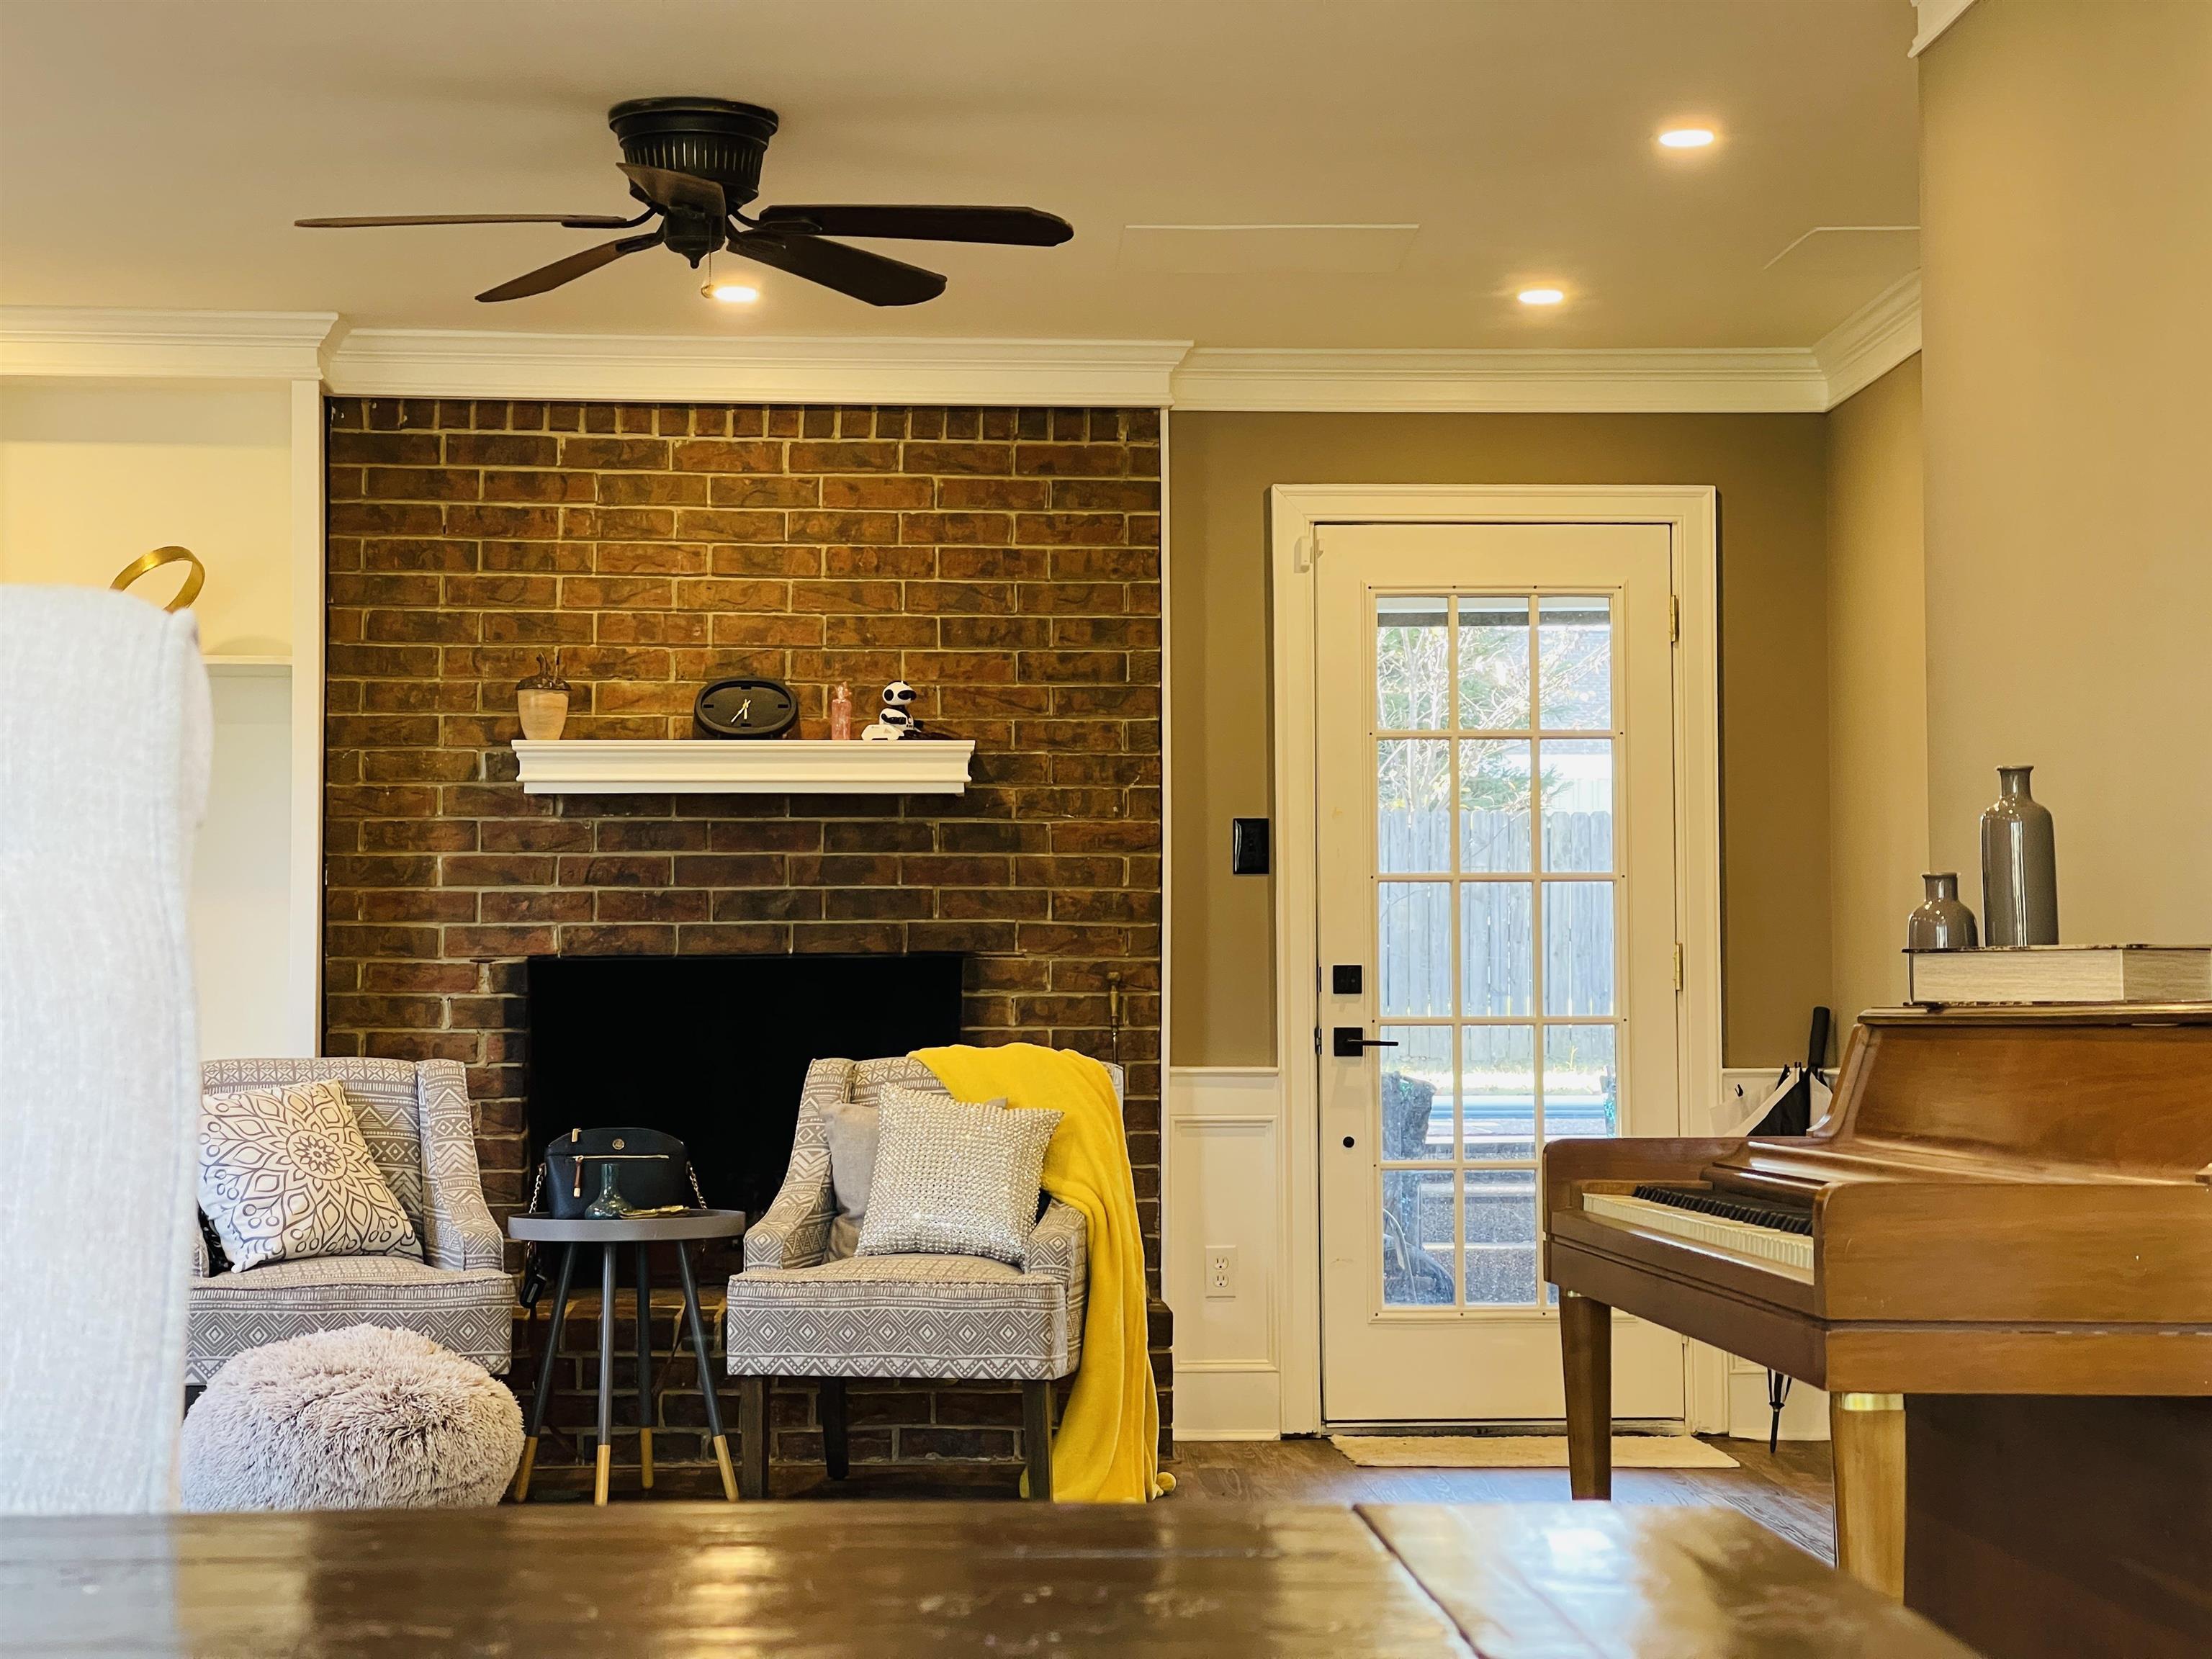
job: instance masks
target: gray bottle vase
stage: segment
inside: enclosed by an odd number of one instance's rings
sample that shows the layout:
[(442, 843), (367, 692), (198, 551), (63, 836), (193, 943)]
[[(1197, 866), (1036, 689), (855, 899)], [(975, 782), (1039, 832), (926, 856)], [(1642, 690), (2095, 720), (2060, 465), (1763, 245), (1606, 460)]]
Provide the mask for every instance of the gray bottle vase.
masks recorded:
[(1988, 945), (1995, 947), (2055, 945), (2059, 938), (2056, 884), (2054, 828), (2051, 812), (2032, 798), (2029, 787), (2030, 766), (1999, 768), (2000, 798), (1983, 813), (1980, 823), (1983, 870), (1983, 915)]
[(1955, 872), (1923, 874), (1926, 898), (1911, 915), (1908, 923), (1908, 949), (1917, 951), (1938, 951), (1974, 949), (1978, 944), (1974, 913), (1958, 897), (1958, 878)]

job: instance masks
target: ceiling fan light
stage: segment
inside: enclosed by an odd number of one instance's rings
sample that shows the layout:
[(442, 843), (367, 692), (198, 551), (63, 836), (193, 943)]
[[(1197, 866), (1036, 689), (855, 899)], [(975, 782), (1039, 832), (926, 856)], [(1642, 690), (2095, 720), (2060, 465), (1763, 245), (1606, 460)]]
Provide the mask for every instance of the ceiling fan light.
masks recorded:
[(1658, 134), (1657, 142), (1661, 146), (1673, 149), (1692, 149), (1709, 147), (1716, 142), (1716, 134), (1711, 130), (1700, 127), (1684, 127), (1665, 130)]
[(1539, 287), (1521, 290), (1516, 296), (1522, 304), (1534, 307), (1555, 306), (1563, 302), (1565, 296), (1563, 290), (1556, 288)]
[(701, 287), (702, 295), (726, 304), (751, 304), (759, 299), (759, 289), (748, 284), (726, 280), (710, 280)]

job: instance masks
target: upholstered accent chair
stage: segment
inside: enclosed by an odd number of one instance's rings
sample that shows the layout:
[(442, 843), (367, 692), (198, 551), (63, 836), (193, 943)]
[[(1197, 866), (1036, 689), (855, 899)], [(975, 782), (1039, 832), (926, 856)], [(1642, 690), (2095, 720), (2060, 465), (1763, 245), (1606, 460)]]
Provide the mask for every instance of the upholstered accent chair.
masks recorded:
[[(1081, 1213), (1055, 1199), (1045, 1204), (1019, 1266), (962, 1255), (854, 1255), (837, 1239), (825, 1106), (841, 1101), (874, 1104), (886, 1085), (942, 1094), (945, 1088), (920, 1061), (902, 1057), (860, 1061), (830, 1058), (812, 1061), (804, 1086), (790, 1165), (775, 1200), (745, 1235), (744, 1272), (729, 1280), (726, 1323), (727, 1371), (740, 1380), (740, 1492), (750, 1498), (766, 1496), (769, 1472), (767, 1407), (773, 1378), (817, 1378), (825, 1460), (832, 1480), (848, 1473), (844, 1389), (848, 1379), (1020, 1380), (1024, 1394), (1024, 1438), (1030, 1498), (1051, 1497), (1052, 1381), (1073, 1373), (1080, 1360), (1087, 1285), (1086, 1228)], [(1109, 1066), (1118, 1098), (1124, 1085), (1121, 1067)]]
[(204, 1385), (233, 1354), (278, 1340), (362, 1324), (414, 1331), (500, 1375), (509, 1368), (514, 1285), (504, 1265), (503, 1241), (483, 1197), (464, 1068), (456, 1061), (330, 1057), (210, 1060), (201, 1067), (204, 1093), (336, 1079), (346, 1091), (368, 1150), (415, 1230), (423, 1259), (394, 1255), (314, 1258), (212, 1275), (204, 1243), (198, 1255), (191, 1291), (186, 1381)]

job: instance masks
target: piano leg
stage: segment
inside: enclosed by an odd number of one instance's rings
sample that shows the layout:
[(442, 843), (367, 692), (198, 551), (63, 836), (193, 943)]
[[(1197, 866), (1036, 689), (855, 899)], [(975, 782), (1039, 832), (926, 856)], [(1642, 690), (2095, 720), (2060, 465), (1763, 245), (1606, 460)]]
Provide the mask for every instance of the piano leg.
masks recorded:
[(1830, 1407), (1838, 1566), (1842, 1571), (1892, 1598), (1902, 1601), (1904, 1591), (1905, 1469), (1905, 1415), (1901, 1395), (1841, 1392), (1831, 1395)]
[(1577, 1499), (1604, 1499), (1611, 1497), (1610, 1433), (1611, 1421), (1611, 1308), (1571, 1291), (1561, 1291), (1560, 1318), (1571, 1496)]

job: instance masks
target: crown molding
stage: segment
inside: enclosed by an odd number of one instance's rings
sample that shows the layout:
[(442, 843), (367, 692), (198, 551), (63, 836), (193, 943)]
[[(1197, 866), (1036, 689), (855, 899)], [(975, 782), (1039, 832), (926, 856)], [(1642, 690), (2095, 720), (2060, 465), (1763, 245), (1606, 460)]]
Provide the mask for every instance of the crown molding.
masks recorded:
[(1921, 275), (1914, 270), (1826, 334), (1812, 349), (1827, 387), (1825, 408), (1833, 408), (1922, 349)]
[(661, 337), (362, 329), (352, 331), (329, 357), (327, 379), (332, 392), (347, 395), (628, 401), (1164, 406), (1169, 402), (1170, 374), (1189, 349), (1188, 341), (742, 337)]
[(338, 395), (598, 400), (1170, 407), (1188, 410), (1318, 412), (1821, 412), (1851, 395), (1920, 348), (1917, 274), (1894, 285), (1808, 349), (1571, 350), (1277, 350), (1192, 347), (1182, 341), (660, 337), (346, 328), (337, 313), (179, 312), (0, 307), (0, 375), (32, 378), (320, 380)]
[(1917, 14), (1917, 33), (1908, 52), (1908, 57), (1917, 58), (1954, 23), (1974, 3), (1974, 0), (1912, 0)]
[(1389, 412), (1818, 412), (1827, 406), (1826, 382), (1814, 353), (1805, 349), (1599, 350), (1252, 350), (1200, 348), (1190, 352), (1173, 379), (1175, 408), (1195, 410)]
[(61, 307), (0, 307), (0, 375), (38, 378), (318, 380), (324, 374), (323, 355), (341, 322), (334, 313), (196, 312)]

